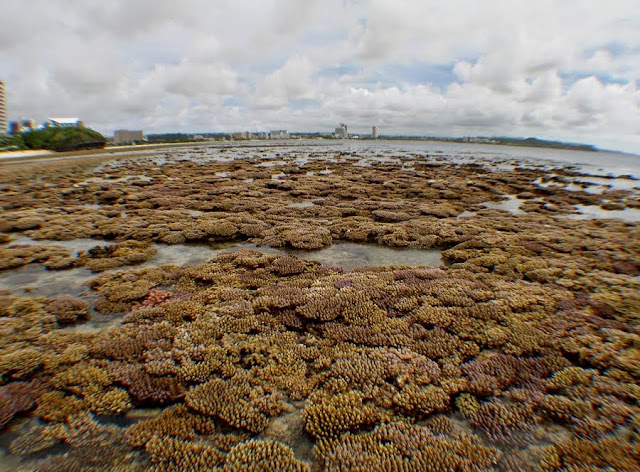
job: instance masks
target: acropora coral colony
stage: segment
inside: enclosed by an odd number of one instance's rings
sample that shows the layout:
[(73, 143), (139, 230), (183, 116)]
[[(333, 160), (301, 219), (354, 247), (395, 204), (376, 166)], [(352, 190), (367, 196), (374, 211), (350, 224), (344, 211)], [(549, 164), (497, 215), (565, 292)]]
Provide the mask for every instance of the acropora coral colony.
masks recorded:
[[(640, 471), (640, 334), (640, 225), (613, 219), (573, 219), (576, 205), (599, 205), (609, 209), (640, 208), (640, 190), (605, 189), (601, 194), (562, 186), (579, 175), (577, 170), (518, 165), (508, 170), (484, 165), (449, 162), (445, 157), (405, 154), (376, 156), (372, 151), (335, 152), (313, 147), (223, 149), (202, 147), (148, 155), (0, 165), (0, 275), (39, 264), (52, 271), (89, 270), (95, 273), (84, 296), (41, 297), (36, 286), (30, 294), (0, 291), (0, 423), (8, 449), (0, 459), (24, 471), (513, 471)], [(435, 267), (365, 267), (349, 270), (284, 254), (268, 254), (258, 250), (228, 251), (199, 266), (150, 266), (158, 244), (213, 243), (240, 241), (268, 247), (312, 250), (345, 241), (418, 249), (441, 249), (446, 265)], [(82, 238), (98, 239), (95, 248), (75, 254), (55, 242)], [(512, 194), (522, 201), (519, 215), (482, 205), (503, 199)], [(121, 319), (110, 328), (79, 330), (88, 320)], [(25, 236), (48, 243), (11, 245), (13, 240)]]

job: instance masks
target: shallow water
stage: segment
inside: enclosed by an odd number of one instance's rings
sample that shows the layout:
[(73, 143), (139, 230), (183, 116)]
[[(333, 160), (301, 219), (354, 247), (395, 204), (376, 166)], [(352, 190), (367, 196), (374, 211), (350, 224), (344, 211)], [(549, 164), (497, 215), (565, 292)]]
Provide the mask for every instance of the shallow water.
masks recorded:
[(154, 257), (137, 267), (144, 268), (168, 265), (188, 266), (205, 264), (219, 254), (225, 252), (246, 249), (257, 249), (263, 252), (278, 253), (282, 252), (275, 249), (269, 248), (258, 248), (255, 245), (235, 242), (211, 245), (209, 244), (192, 244), (172, 245), (156, 244), (157, 253)]
[(154, 257), (139, 267), (151, 267), (165, 265), (178, 265), (183, 266), (204, 264), (221, 253), (246, 249), (256, 250), (267, 253), (292, 255), (302, 259), (319, 261), (324, 264), (343, 268), (347, 270), (360, 267), (371, 266), (399, 265), (418, 266), (438, 266), (444, 264), (439, 250), (432, 250), (393, 248), (369, 244), (362, 244), (347, 242), (337, 242), (326, 248), (312, 251), (289, 249), (281, 249), (245, 243), (227, 243), (215, 245), (198, 244), (190, 245), (156, 245), (158, 252)]
[(591, 194), (601, 194), (609, 190), (628, 190), (635, 191), (640, 190), (640, 182), (636, 180), (624, 178), (612, 178), (593, 176), (587, 176), (571, 177), (559, 176), (556, 174), (548, 174), (545, 179), (558, 177), (561, 181), (552, 180), (543, 182), (543, 178), (536, 179), (534, 183), (540, 187), (552, 189), (559, 189), (578, 192), (582, 191)]
[(82, 251), (87, 251), (96, 246), (112, 246), (116, 244), (115, 242), (85, 238), (81, 238), (63, 241), (45, 240), (35, 240), (28, 237), (24, 237), (10, 242), (10, 245), (32, 245), (55, 246), (61, 246), (66, 248), (75, 256)]
[(629, 208), (622, 210), (605, 210), (595, 205), (574, 205), (579, 213), (579, 214), (566, 215), (567, 218), (574, 219), (618, 219), (629, 222), (640, 222), (640, 209), (633, 209)]
[(0, 289), (11, 290), (14, 294), (22, 296), (34, 296), (55, 297), (61, 295), (70, 295), (76, 297), (85, 296), (90, 289), (84, 284), (98, 275), (85, 268), (77, 268), (58, 271), (47, 270), (42, 264), (31, 264), (15, 270), (0, 272)]
[(268, 161), (257, 164), (256, 168), (257, 167), (274, 167), (284, 165), (288, 164), (286, 163), (288, 162), (281, 160), (275, 160), (273, 161)]
[[(347, 242), (339, 242), (323, 249), (312, 251), (285, 249), (280, 249), (239, 242), (212, 244), (191, 244), (173, 245), (155, 244), (157, 252), (153, 258), (139, 265), (126, 267), (117, 267), (114, 271), (130, 268), (150, 268), (168, 265), (189, 266), (205, 264), (220, 253), (248, 249), (274, 254), (292, 255), (307, 260), (314, 260), (326, 265), (335, 266), (348, 270), (360, 267), (394, 265), (421, 266), (438, 266), (444, 264), (439, 250), (430, 250), (393, 248), (369, 244), (362, 244)], [(53, 297), (64, 294), (75, 296), (87, 295), (88, 289), (86, 282), (100, 275), (82, 267), (57, 271), (48, 270), (41, 264), (31, 264), (15, 270), (0, 272), (0, 289), (10, 290), (24, 296), (38, 296)], [(88, 250), (96, 246), (112, 245), (116, 243), (90, 239), (79, 239), (67, 241), (35, 241), (25, 237), (18, 240), (21, 244), (60, 245), (68, 248), (75, 253)]]
[(312, 202), (314, 201), (307, 200), (307, 201), (296, 202), (288, 204), (287, 207), (292, 208), (309, 208), (314, 206), (316, 205)]
[(514, 215), (521, 215), (526, 213), (519, 208), (525, 202), (512, 195), (507, 195), (508, 200), (504, 200), (499, 202), (487, 202), (480, 204), (484, 207), (494, 209), (507, 211)]
[(320, 250), (303, 252), (291, 251), (291, 254), (304, 259), (315, 260), (327, 265), (340, 267), (347, 270), (368, 266), (382, 266), (395, 265), (418, 266), (439, 266), (444, 264), (440, 250), (430, 250), (393, 248), (375, 245), (341, 242)]
[(154, 179), (145, 175), (129, 175), (124, 177), (114, 178), (110, 178), (108, 174), (104, 177), (93, 177), (74, 185), (79, 186), (87, 185), (90, 183), (107, 183), (111, 184), (115, 183), (124, 182), (131, 180), (137, 180), (142, 181), (149, 182)]
[(618, 190), (625, 190), (640, 189), (640, 181), (631, 179), (619, 178), (606, 178), (594, 176), (590, 176), (588, 177), (578, 177), (574, 179), (574, 182), (578, 184), (583, 182), (591, 185)]

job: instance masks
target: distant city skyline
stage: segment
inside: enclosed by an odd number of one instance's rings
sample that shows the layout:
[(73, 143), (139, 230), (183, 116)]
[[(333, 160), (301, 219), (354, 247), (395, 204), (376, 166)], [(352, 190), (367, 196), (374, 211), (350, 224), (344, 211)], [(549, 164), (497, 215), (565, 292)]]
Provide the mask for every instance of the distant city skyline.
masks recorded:
[(0, 80), (4, 80), (8, 120), (34, 119), (39, 124), (51, 116), (81, 116), (86, 124), (109, 136), (117, 129), (144, 129), (146, 133), (263, 131), (276, 130), (333, 132), (338, 123), (345, 122), (355, 134), (370, 134), (373, 125), (379, 127), (382, 134), (442, 136), (499, 136), (530, 137), (588, 143), (604, 148), (640, 153), (640, 11), (631, 0), (615, 0), (605, 3), (589, 0), (569, 0), (562, 2), (436, 0), (275, 0), (209, 3), (203, 0), (157, 1), (63, 2), (59, 0), (8, 1), (0, 6)]

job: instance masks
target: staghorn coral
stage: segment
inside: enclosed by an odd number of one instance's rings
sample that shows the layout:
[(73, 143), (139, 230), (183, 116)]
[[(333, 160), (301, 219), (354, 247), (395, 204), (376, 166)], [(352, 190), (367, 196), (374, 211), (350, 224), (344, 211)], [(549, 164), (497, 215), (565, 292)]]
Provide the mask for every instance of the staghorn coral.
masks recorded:
[(65, 424), (61, 424), (51, 429), (52, 434), (65, 443), (69, 449), (68, 457), (76, 459), (82, 464), (83, 468), (90, 469), (108, 468), (114, 470), (125, 469), (133, 466), (133, 470), (140, 470), (139, 466), (134, 466), (136, 456), (124, 440), (122, 429), (116, 426), (108, 426), (100, 423), (90, 414), (85, 413), (69, 418)]
[(134, 304), (131, 309), (132, 311), (144, 308), (156, 307), (161, 305), (174, 297), (173, 293), (165, 290), (151, 289), (144, 299), (138, 304)]
[(64, 390), (71, 393), (81, 395), (98, 391), (112, 384), (112, 379), (106, 370), (99, 367), (88, 362), (80, 362), (70, 366), (56, 374), (51, 380), (51, 384), (58, 389)]
[(406, 384), (393, 398), (393, 402), (411, 415), (418, 416), (423, 416), (428, 415), (435, 411), (443, 411), (449, 408), (450, 398), (446, 391), (442, 388), (436, 386), (430, 385), (422, 387), (412, 384)]
[(457, 428), (457, 427), (453, 420), (450, 419), (445, 416), (440, 415), (438, 416), (432, 416), (425, 421), (425, 425), (435, 434), (445, 434), (452, 435)]
[(437, 382), (441, 374), (441, 370), (437, 363), (407, 348), (399, 349), (382, 348), (370, 352), (369, 355), (374, 358), (379, 358), (385, 363), (386, 376), (395, 377), (397, 383), (402, 384), (406, 379), (410, 378), (418, 384), (428, 384)]
[(26, 244), (12, 245), (6, 247), (0, 247), (0, 270), (12, 270), (29, 264), (38, 263), (42, 263), (47, 269), (54, 270), (70, 269), (76, 262), (67, 249), (61, 246), (45, 246)]
[[(393, 376), (387, 374), (383, 359), (375, 358), (375, 351), (365, 351), (345, 353), (337, 358), (331, 367), (325, 388), (338, 392), (347, 392), (350, 390), (357, 389), (365, 394), (373, 396), (375, 386), (383, 382), (388, 378)], [(374, 352), (374, 356), (369, 354)]]
[[(98, 292), (102, 298), (103, 302), (104, 311), (117, 312), (126, 310), (132, 302), (142, 299), (147, 296), (150, 290), (155, 287), (156, 283), (136, 276), (130, 277), (126, 280), (121, 278), (121, 274), (116, 273), (114, 274), (107, 274), (92, 281), (92, 288)], [(96, 303), (96, 307), (101, 306)]]
[(542, 460), (538, 468), (541, 472), (546, 472), (566, 470), (586, 470), (590, 467), (595, 467), (599, 470), (617, 470), (627, 472), (636, 471), (640, 465), (640, 455), (637, 450), (637, 446), (616, 438), (608, 438), (599, 441), (577, 440), (563, 441), (547, 447)]
[(103, 359), (129, 361), (137, 361), (145, 359), (145, 352), (155, 348), (169, 349), (178, 330), (167, 322), (160, 322), (150, 325), (137, 325), (129, 324), (117, 329), (102, 332), (89, 342), (91, 356), (98, 359)]
[(256, 292), (256, 296), (253, 301), (253, 306), (255, 310), (272, 312), (279, 311), (286, 308), (294, 308), (306, 302), (304, 289), (290, 286), (281, 283), (275, 286), (268, 286), (259, 288)]
[(84, 402), (76, 397), (71, 395), (66, 395), (60, 391), (51, 391), (43, 394), (37, 401), (37, 407), (34, 414), (46, 421), (54, 423), (64, 422), (67, 418), (76, 414), (84, 410), (85, 406)]
[(480, 404), (475, 396), (467, 393), (463, 393), (458, 397), (456, 398), (455, 403), (456, 406), (463, 416), (467, 418), (476, 413), (480, 407)]
[(0, 387), (0, 429), (4, 428), (16, 415), (26, 412), (35, 407), (35, 402), (43, 392), (43, 385), (36, 381), (29, 382), (12, 382)]
[(330, 321), (335, 319), (342, 314), (343, 306), (343, 300), (337, 296), (338, 291), (329, 289), (319, 293), (315, 293), (308, 297), (298, 308), (296, 312), (308, 319), (322, 321)]
[(34, 466), (34, 472), (57, 472), (61, 471), (70, 472), (82, 472), (84, 468), (81, 460), (67, 453), (66, 454), (51, 456), (37, 461)]
[(164, 437), (154, 436), (145, 444), (145, 449), (149, 454), (154, 465), (151, 470), (158, 472), (170, 472), (178, 470), (203, 471), (215, 470), (215, 467), (221, 464), (224, 460), (225, 455), (217, 449), (204, 444), (199, 444), (169, 437)]
[(286, 276), (299, 274), (305, 271), (308, 265), (308, 263), (300, 259), (289, 256), (279, 256), (273, 260), (268, 269), (279, 276)]
[(518, 443), (526, 441), (526, 435), (535, 423), (535, 419), (532, 406), (529, 404), (502, 404), (495, 402), (488, 402), (480, 405), (478, 409), (470, 415), (470, 422), (472, 426), (478, 429), (488, 436), (493, 441), (511, 443)]
[(291, 226), (281, 225), (268, 230), (262, 239), (262, 244), (277, 247), (282, 247), (289, 246), (298, 249), (318, 249), (330, 245), (332, 240), (329, 229), (319, 226), (305, 226), (301, 225)]
[(45, 359), (40, 350), (30, 347), (23, 348), (3, 353), (3, 355), (0, 359), (0, 378), (25, 379), (29, 377), (43, 366)]
[(355, 390), (324, 399), (310, 399), (303, 411), (303, 417), (306, 431), (317, 438), (332, 437), (344, 432), (372, 424), (378, 420), (378, 413), (374, 408), (363, 403), (364, 399), (363, 395)]
[(571, 366), (555, 373), (551, 378), (547, 380), (545, 387), (548, 391), (559, 391), (578, 384), (585, 384), (591, 381), (596, 371), (592, 370), (588, 370), (575, 366)]
[[(203, 314), (204, 310), (203, 305), (194, 300), (183, 300), (177, 297), (173, 297), (155, 306), (142, 308), (136, 303), (131, 306), (132, 310), (122, 319), (126, 323), (140, 323), (146, 321), (165, 321), (175, 325), (187, 320), (194, 320)], [(145, 299), (149, 298), (148, 294)]]
[(314, 447), (315, 456), (322, 457), (326, 470), (331, 471), (368, 470), (393, 471), (399, 470), (408, 471), (468, 471), (488, 468), (496, 464), (501, 456), (499, 450), (475, 444), (473, 436), (460, 436), (453, 438), (432, 434), (430, 428), (402, 423), (390, 423), (376, 427), (372, 432), (359, 435), (346, 434), (338, 440), (323, 440)]
[(358, 325), (368, 325), (381, 322), (385, 318), (385, 313), (372, 302), (367, 295), (350, 287), (346, 287), (340, 290), (330, 289), (326, 289), (314, 294), (307, 299), (305, 303), (298, 307), (297, 312), (306, 318), (321, 321), (329, 321), (342, 317), (347, 324)]
[(232, 449), (227, 456), (222, 470), (225, 472), (237, 472), (252, 471), (275, 470), (287, 472), (307, 472), (310, 470), (308, 465), (295, 459), (293, 452), (289, 447), (279, 442), (272, 440), (252, 440), (238, 444)]
[(118, 267), (132, 265), (140, 264), (150, 259), (156, 254), (157, 250), (150, 242), (144, 242), (132, 240), (120, 243), (110, 246), (97, 246), (89, 250), (84, 254), (80, 255), (78, 262), (94, 272), (101, 272)]
[(496, 354), (482, 361), (474, 360), (463, 366), (463, 370), (469, 379), (469, 391), (475, 395), (482, 396), (488, 396), (507, 389), (507, 388), (518, 383), (520, 376), (520, 370), (521, 362), (515, 356), (500, 354)]
[(179, 379), (173, 376), (160, 376), (150, 375), (140, 364), (132, 364), (113, 362), (104, 363), (106, 369), (115, 382), (118, 382), (124, 386), (129, 394), (135, 401), (140, 403), (161, 404), (168, 404), (184, 396), (184, 388)]
[(107, 389), (85, 392), (84, 399), (89, 409), (96, 414), (111, 415), (116, 415), (121, 414), (131, 409), (132, 407), (128, 393), (124, 390), (117, 387)]
[(561, 395), (545, 395), (540, 404), (541, 411), (548, 417), (558, 421), (570, 423), (587, 415), (592, 410), (588, 403), (580, 399), (577, 400), (571, 399)]
[(14, 439), (9, 446), (9, 451), (15, 455), (28, 455), (36, 453), (49, 448), (56, 444), (58, 440), (54, 432), (51, 427), (36, 426), (31, 427), (23, 434)]
[(215, 220), (202, 218), (197, 221), (198, 228), (202, 230), (207, 236), (223, 239), (231, 239), (240, 229), (232, 222), (226, 219)]
[(177, 439), (188, 440), (196, 438), (201, 435), (212, 435), (216, 430), (214, 421), (208, 417), (189, 411), (185, 405), (179, 404), (171, 407), (165, 410), (157, 417), (139, 422), (127, 428), (125, 435), (128, 444), (135, 447), (144, 447), (149, 441), (155, 437), (172, 437)]
[(206, 415), (218, 417), (229, 424), (238, 428), (243, 428), (255, 433), (262, 431), (267, 425), (269, 417), (279, 414), (281, 406), (277, 396), (270, 394), (260, 387), (252, 387), (245, 376), (237, 375), (228, 380), (214, 379), (190, 389), (186, 394), (185, 403), (189, 408)]
[(73, 323), (79, 320), (85, 320), (89, 318), (90, 314), (89, 309), (89, 305), (86, 301), (76, 298), (68, 296), (59, 296), (54, 299), (47, 302), (45, 306), (46, 311), (55, 317), (59, 325)]

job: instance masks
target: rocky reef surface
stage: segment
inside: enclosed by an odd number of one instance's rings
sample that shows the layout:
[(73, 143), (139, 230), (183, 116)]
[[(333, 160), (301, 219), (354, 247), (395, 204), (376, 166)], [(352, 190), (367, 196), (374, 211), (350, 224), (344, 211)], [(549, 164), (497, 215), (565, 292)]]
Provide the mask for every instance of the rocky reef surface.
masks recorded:
[[(143, 155), (0, 165), (0, 279), (29, 270), (63, 275), (80, 269), (89, 276), (82, 292), (76, 286), (43, 296), (35, 285), (23, 291), (6, 285), (0, 294), (0, 470), (49, 471), (241, 471), (340, 471), (363, 470), (416, 471), (635, 471), (640, 469), (640, 336), (640, 225), (633, 216), (640, 208), (640, 189), (631, 178), (591, 177), (572, 166), (513, 162), (457, 160), (441, 155), (293, 146), (277, 148), (211, 148), (201, 147)], [(444, 262), (436, 266), (391, 264), (359, 267), (304, 259), (301, 253), (347, 243), (441, 252)], [(201, 265), (158, 265), (153, 262), (161, 245), (192, 250), (195, 245), (237, 244)], [(631, 218), (579, 218), (584, 207)]]

